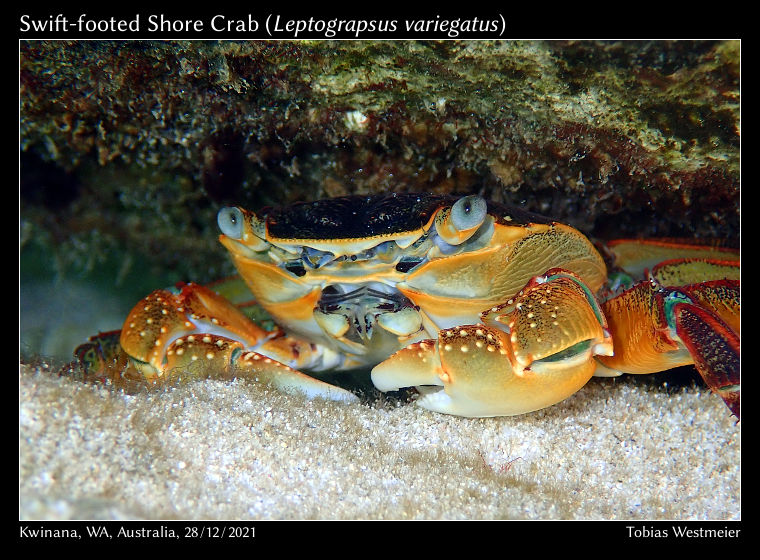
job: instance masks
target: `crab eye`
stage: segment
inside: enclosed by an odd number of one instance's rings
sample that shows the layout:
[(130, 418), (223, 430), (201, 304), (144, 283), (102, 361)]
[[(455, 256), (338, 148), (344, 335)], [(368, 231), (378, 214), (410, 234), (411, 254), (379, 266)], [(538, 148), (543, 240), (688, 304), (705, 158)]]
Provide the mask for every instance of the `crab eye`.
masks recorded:
[(451, 209), (451, 216), (452, 224), (458, 231), (467, 231), (479, 227), (483, 222), (487, 213), (487, 203), (483, 198), (477, 195), (471, 195), (462, 198), (455, 203)]
[(487, 216), (487, 204), (484, 198), (477, 195), (469, 195), (458, 200), (449, 208), (443, 209), (436, 217), (435, 227), (438, 234), (436, 242), (441, 250), (450, 252), (473, 236), (484, 222)]
[(218, 226), (223, 234), (230, 238), (238, 240), (242, 238), (244, 229), (244, 216), (241, 210), (236, 207), (225, 207), (220, 210), (217, 217)]

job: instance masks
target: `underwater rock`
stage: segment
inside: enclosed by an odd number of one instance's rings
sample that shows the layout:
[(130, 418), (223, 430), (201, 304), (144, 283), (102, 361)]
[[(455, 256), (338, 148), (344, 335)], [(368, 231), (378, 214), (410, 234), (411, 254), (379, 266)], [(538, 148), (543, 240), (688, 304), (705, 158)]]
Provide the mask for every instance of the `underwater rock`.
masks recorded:
[(172, 269), (180, 278), (206, 281), (231, 270), (216, 240), (216, 210), (228, 203), (254, 207), (349, 194), (395, 191), (474, 192), (556, 218), (597, 237), (632, 236), (716, 237), (739, 243), (739, 41), (514, 41), (99, 42), (22, 41), (20, 45), (21, 220), (22, 244), (33, 241), (53, 250), (61, 267), (97, 267), (101, 255), (120, 251), (155, 268)]

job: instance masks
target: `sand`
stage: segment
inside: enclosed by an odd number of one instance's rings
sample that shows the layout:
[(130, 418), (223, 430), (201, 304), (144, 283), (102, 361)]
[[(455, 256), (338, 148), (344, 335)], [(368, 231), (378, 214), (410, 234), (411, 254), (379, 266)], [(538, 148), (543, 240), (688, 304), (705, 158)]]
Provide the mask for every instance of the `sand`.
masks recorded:
[(736, 425), (721, 400), (702, 387), (684, 387), (671, 394), (660, 388), (613, 379), (594, 379), (575, 396), (547, 410), (516, 417), (470, 419), (431, 413), (397, 399), (343, 404), (286, 395), (244, 379), (214, 379), (183, 381), (166, 388), (132, 395), (58, 376), (48, 368), (19, 367), (19, 514), (22, 519), (206, 519), (210, 520), (371, 519), (740, 519), (740, 425)]

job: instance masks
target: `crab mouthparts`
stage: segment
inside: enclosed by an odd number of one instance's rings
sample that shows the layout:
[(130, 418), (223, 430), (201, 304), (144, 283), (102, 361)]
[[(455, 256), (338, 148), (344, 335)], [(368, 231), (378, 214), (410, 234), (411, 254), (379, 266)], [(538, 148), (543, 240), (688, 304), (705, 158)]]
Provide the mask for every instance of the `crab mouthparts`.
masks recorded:
[(315, 316), (324, 330), (335, 337), (341, 337), (354, 342), (362, 342), (370, 340), (378, 324), (385, 330), (398, 335), (405, 335), (420, 331), (421, 325), (417, 307), (407, 298), (393, 287), (378, 282), (357, 286), (349, 284), (335, 284), (325, 287), (315, 310)]

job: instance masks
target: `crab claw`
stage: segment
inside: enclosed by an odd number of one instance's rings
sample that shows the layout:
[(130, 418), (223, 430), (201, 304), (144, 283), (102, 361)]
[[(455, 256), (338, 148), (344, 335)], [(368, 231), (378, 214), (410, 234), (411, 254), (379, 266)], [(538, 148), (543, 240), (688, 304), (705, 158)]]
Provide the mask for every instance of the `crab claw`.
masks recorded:
[(179, 284), (177, 290), (159, 290), (152, 293), (135, 306), (128, 316), (123, 329), (98, 335), (76, 349), (75, 357), (82, 368), (69, 368), (74, 373), (81, 371), (85, 380), (108, 381), (120, 387), (158, 384), (185, 372), (202, 377), (218, 372), (228, 372), (274, 386), (287, 392), (300, 392), (309, 397), (319, 396), (332, 400), (354, 402), (359, 399), (352, 393), (301, 373), (296, 367), (329, 367), (340, 361), (340, 357), (327, 349), (286, 336), (279, 330), (267, 331), (251, 321), (236, 307), (210, 289), (196, 284)]
[(346, 402), (355, 402), (359, 399), (353, 393), (311, 377), (287, 365), (258, 352), (246, 350), (241, 342), (217, 335), (204, 334), (181, 337), (172, 342), (167, 349), (167, 370), (191, 371), (194, 366), (200, 365), (203, 371), (230, 371), (236, 375), (248, 378), (260, 383), (268, 384), (288, 393), (300, 393), (309, 398), (317, 397)]
[(556, 269), (530, 281), (518, 296), (484, 314), (484, 321), (491, 324), (469, 325), (440, 331), (438, 341), (429, 340), (407, 346), (374, 368), (372, 372), (372, 381), (382, 392), (415, 385), (422, 395), (417, 404), (429, 410), (462, 416), (479, 417), (520, 414), (551, 406), (578, 391), (591, 377), (595, 368), (594, 354), (611, 354), (611, 342), (597, 304), (581, 281), (573, 274)]
[(438, 341), (430, 339), (414, 343), (398, 351), (389, 358), (374, 367), (371, 373), (371, 379), (376, 388), (384, 392), (397, 390), (404, 387), (415, 386), (419, 387), (430, 386), (440, 386), (446, 377), (440, 361), (438, 349)]
[(268, 338), (270, 333), (258, 327), (244, 316), (236, 307), (210, 289), (197, 284), (178, 284), (177, 289), (157, 290), (146, 297), (132, 309), (125, 322), (121, 332), (120, 343), (125, 352), (140, 362), (144, 362), (159, 373), (166, 369), (167, 349), (171, 342), (180, 336), (206, 332), (219, 334), (239, 340), (245, 341), (247, 345), (253, 345)]
[[(95, 335), (75, 350), (75, 362), (61, 370), (61, 375), (72, 375), (84, 381), (109, 382), (116, 386), (129, 390), (148, 385), (154, 385), (174, 377), (175, 373), (187, 372), (201, 376), (210, 375), (216, 372), (229, 372), (237, 376), (249, 378), (259, 383), (268, 384), (287, 393), (300, 393), (309, 398), (320, 397), (335, 401), (358, 402), (358, 397), (351, 392), (311, 377), (277, 360), (258, 352), (246, 350), (241, 342), (213, 334), (190, 334), (176, 338), (167, 346), (162, 368), (158, 371), (149, 364), (130, 357), (119, 344), (120, 330)], [(283, 336), (273, 340), (282, 347), (282, 352), (300, 344), (296, 341)], [(267, 343), (266, 351), (271, 352), (274, 345)]]

